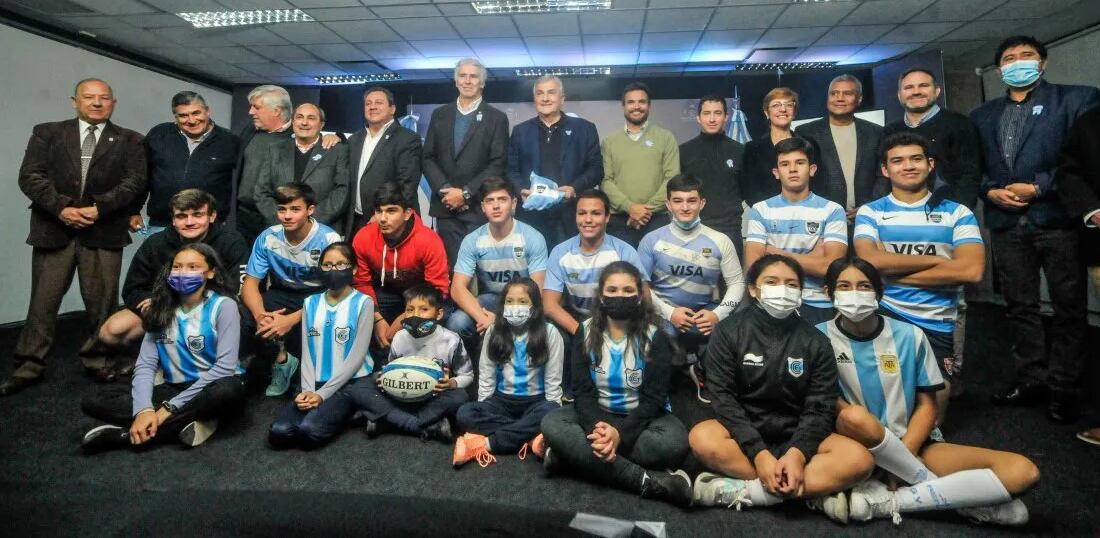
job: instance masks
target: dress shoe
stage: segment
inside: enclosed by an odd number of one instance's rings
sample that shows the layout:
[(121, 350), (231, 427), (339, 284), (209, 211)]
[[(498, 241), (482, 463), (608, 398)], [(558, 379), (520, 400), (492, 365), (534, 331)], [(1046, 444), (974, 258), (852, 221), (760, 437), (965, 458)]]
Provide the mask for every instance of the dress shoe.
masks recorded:
[(1080, 415), (1080, 408), (1077, 401), (1077, 398), (1072, 395), (1063, 395), (1057, 394), (1052, 398), (1048, 409), (1047, 416), (1051, 421), (1062, 424), (1072, 424), (1076, 422)]
[(0, 397), (12, 395), (30, 386), (38, 383), (42, 381), (44, 376), (40, 375), (36, 377), (21, 377), (13, 376), (9, 377), (0, 383)]
[(1045, 385), (1037, 384), (1026, 383), (1013, 386), (1002, 392), (996, 393), (991, 397), (992, 403), (999, 406), (1029, 406), (1045, 402), (1049, 395), (1049, 390)]

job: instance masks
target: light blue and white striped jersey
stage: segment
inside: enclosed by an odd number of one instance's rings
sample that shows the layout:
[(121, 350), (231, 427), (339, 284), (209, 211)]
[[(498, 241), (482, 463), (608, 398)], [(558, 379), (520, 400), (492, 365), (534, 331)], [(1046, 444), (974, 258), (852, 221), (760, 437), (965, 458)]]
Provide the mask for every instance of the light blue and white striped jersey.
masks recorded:
[[(915, 407), (917, 391), (933, 392), (945, 386), (931, 346), (924, 332), (915, 325), (885, 316), (878, 316), (883, 322), (880, 331), (866, 339), (856, 339), (838, 327), (835, 319), (820, 324), (816, 327), (829, 338), (835, 354), (838, 370), (838, 378), (843, 398), (849, 403), (862, 406), (900, 439), (904, 435)], [(939, 435), (935, 429), (932, 436)]]
[[(934, 207), (926, 207), (930, 194), (920, 201), (910, 204), (902, 203), (890, 195), (866, 204), (859, 209), (855, 222), (854, 241), (862, 238), (883, 244), (888, 252), (907, 255), (938, 256), (951, 259), (956, 248), (965, 244), (983, 244), (977, 220), (968, 208), (953, 201), (943, 200)], [(924, 329), (944, 333), (953, 332), (958, 298), (958, 285), (920, 288), (896, 283), (887, 277), (882, 306)]]
[(500, 294), (509, 281), (522, 277), (530, 277), (531, 273), (545, 272), (547, 263), (547, 247), (542, 234), (532, 227), (517, 220), (513, 220), (513, 228), (506, 237), (498, 241), (491, 235), (488, 222), (465, 236), (461, 244), (453, 272), (471, 276), (476, 275), (479, 280), (479, 293), (486, 292)]
[(318, 275), (321, 252), (330, 244), (341, 240), (341, 236), (327, 225), (313, 220), (311, 230), (303, 241), (295, 246), (287, 242), (283, 226), (279, 224), (267, 228), (259, 235), (254, 244), (247, 268), (247, 275), (263, 280), (270, 271), (275, 284), (279, 287), (295, 290), (319, 290), (321, 286)]
[(648, 274), (635, 249), (620, 239), (605, 234), (603, 242), (595, 253), (585, 253), (581, 250), (579, 234), (554, 247), (550, 254), (544, 289), (568, 294), (568, 305), (577, 312), (585, 316), (590, 314), (590, 306), (597, 292), (599, 275), (606, 266), (615, 261), (624, 261), (636, 266), (642, 273), (644, 279), (648, 280)]
[[(638, 404), (640, 389), (643, 383), (646, 363), (637, 351), (637, 346), (626, 339), (617, 342), (611, 339), (609, 335), (605, 334), (604, 343), (599, 358), (590, 352), (590, 367), (589, 372), (597, 393), (597, 400), (601, 409), (607, 412), (623, 415), (630, 413)], [(648, 329), (648, 335), (651, 340), (655, 338), (658, 327), (652, 324)], [(584, 321), (584, 334), (588, 333), (591, 323), (591, 319)]]
[[(368, 296), (353, 289), (349, 294), (334, 305), (329, 303), (324, 292), (307, 297), (303, 304), (302, 331), (303, 342), (301, 364), (301, 390), (318, 392), (325, 399), (350, 380), (372, 374), (374, 366), (368, 350), (373, 327), (374, 301)], [(325, 393), (320, 389), (331, 380), (335, 380), (332, 387), (326, 387)], [(348, 364), (359, 368), (347, 372)]]
[[(770, 245), (794, 254), (805, 254), (812, 251), (819, 241), (847, 244), (847, 222), (844, 209), (838, 204), (811, 193), (806, 199), (796, 202), (789, 201), (781, 194), (754, 204), (750, 210), (744, 241)], [(803, 303), (818, 308), (832, 308), (831, 302), (824, 293), (821, 279), (807, 275), (803, 288)]]
[[(216, 327), (218, 318), (226, 301), (232, 300), (208, 290), (203, 302), (186, 312), (182, 307), (176, 309), (174, 319), (163, 331), (155, 332), (151, 334), (156, 346), (160, 367), (166, 383), (180, 383), (193, 382), (199, 379), (201, 373), (211, 369), (216, 362), (218, 333)], [(244, 374), (244, 369), (238, 365), (236, 374)]]
[[(654, 295), (654, 304), (662, 318), (669, 319), (675, 307), (685, 307), (694, 311), (710, 307), (720, 320), (726, 318), (743, 295), (744, 285), (740, 261), (733, 243), (728, 236), (701, 224), (686, 232), (673, 223), (646, 234), (639, 245), (638, 254), (643, 266), (650, 277), (651, 289)], [(728, 290), (720, 303), (718, 295), (719, 282), (724, 280)]]
[(487, 348), (493, 332), (493, 326), (487, 330), (483, 339), (482, 353), (479, 362), (479, 381), (478, 401), (484, 401), (495, 393), (521, 397), (545, 395), (546, 400), (560, 403), (562, 394), (561, 383), (564, 354), (564, 346), (562, 336), (552, 324), (546, 323), (546, 333), (548, 357), (541, 366), (531, 366), (527, 350), (527, 333), (517, 336), (513, 341), (513, 355), (510, 361), (499, 365), (488, 357)]

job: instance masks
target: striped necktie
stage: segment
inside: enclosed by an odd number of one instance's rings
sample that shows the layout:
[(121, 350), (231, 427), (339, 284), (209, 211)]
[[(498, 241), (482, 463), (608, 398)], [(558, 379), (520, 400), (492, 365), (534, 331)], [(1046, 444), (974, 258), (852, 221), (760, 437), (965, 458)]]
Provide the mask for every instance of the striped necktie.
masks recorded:
[(87, 129), (87, 134), (82, 143), (81, 148), (81, 187), (80, 191), (82, 195), (86, 179), (92, 157), (95, 149), (96, 143), (95, 133), (97, 129), (97, 125), (90, 125)]

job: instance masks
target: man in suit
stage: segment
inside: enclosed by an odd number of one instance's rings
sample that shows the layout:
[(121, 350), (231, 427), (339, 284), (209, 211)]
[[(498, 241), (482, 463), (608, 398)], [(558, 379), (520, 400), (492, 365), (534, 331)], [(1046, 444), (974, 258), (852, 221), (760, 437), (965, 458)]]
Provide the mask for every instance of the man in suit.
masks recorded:
[(93, 333), (78, 353), (88, 372), (98, 378), (109, 379), (112, 371), (105, 358), (94, 354), (95, 330), (117, 304), (122, 248), (130, 242), (128, 228), (131, 204), (144, 191), (147, 169), (141, 134), (112, 124), (110, 120), (116, 101), (110, 86), (100, 79), (86, 79), (77, 83), (72, 100), (78, 118), (34, 126), (20, 170), (18, 184), (31, 201), (31, 221), (27, 243), (33, 247), (31, 295), (27, 317), (14, 349), (15, 370), (0, 386), (0, 396), (12, 394), (42, 380), (45, 367), (45, 358), (53, 343), (56, 318), (62, 299), (77, 272), (89, 327)]
[(545, 75), (537, 80), (533, 86), (534, 102), (537, 116), (515, 126), (512, 131), (509, 147), (508, 164), (508, 177), (521, 191), (521, 196), (525, 201), (530, 193), (532, 173), (556, 182), (563, 197), (558, 204), (548, 208), (535, 210), (519, 209), (518, 219), (537, 228), (544, 236), (548, 248), (552, 248), (575, 232), (575, 202), (577, 193), (598, 186), (603, 177), (603, 165), (596, 126), (589, 121), (562, 113), (565, 94), (561, 79), (553, 75)]
[[(993, 256), (1005, 303), (1017, 379), (1012, 386), (993, 395), (995, 405), (1031, 405), (1051, 398), (1047, 418), (1067, 424), (1076, 420), (1078, 411), (1077, 395), (1086, 326), (1086, 280), (1079, 254), (1078, 223), (1059, 202), (1054, 180), (1060, 150), (1075, 120), (1100, 102), (1100, 92), (1096, 88), (1053, 84), (1041, 80), (1047, 57), (1045, 45), (1029, 36), (1012, 36), (1000, 43), (995, 56), (997, 69), (1008, 88), (1006, 95), (989, 101), (970, 113), (982, 139), (984, 178), (979, 191), (984, 200), (984, 225), (990, 229)], [(1040, 269), (1045, 276), (1053, 312), (1049, 360), (1045, 359), (1044, 330), (1040, 314)]]
[(827, 101), (827, 117), (798, 126), (798, 134), (817, 146), (819, 153), (816, 180), (810, 187), (813, 192), (844, 207), (849, 221), (853, 219), (858, 207), (887, 193), (889, 189), (888, 182), (880, 175), (878, 164), (879, 146), (882, 136), (882, 127), (854, 116), (862, 101), (862, 84), (859, 79), (849, 74), (842, 74), (833, 79), (829, 86)]
[(275, 194), (277, 187), (289, 183), (306, 183), (314, 190), (316, 207), (313, 218), (337, 230), (342, 230), (347, 200), (347, 171), (348, 163), (347, 146), (342, 144), (326, 150), (321, 144), (321, 131), (325, 122), (325, 112), (313, 103), (303, 103), (295, 109), (292, 121), (293, 138), (280, 138), (271, 145), (255, 185), (254, 201), (267, 227), (279, 224)]
[(236, 201), (230, 220), (250, 244), (266, 226), (265, 217), (257, 207), (254, 199), (256, 182), (268, 157), (271, 146), (278, 140), (289, 138), (293, 108), (289, 94), (284, 88), (273, 85), (261, 85), (253, 89), (248, 95), (249, 111), (252, 123), (245, 126), (240, 133), (240, 152), (235, 172), (232, 196)]
[(421, 160), (422, 146), (420, 137), (394, 120), (396, 108), (392, 92), (384, 87), (375, 86), (367, 89), (363, 95), (363, 107), (366, 126), (347, 139), (350, 150), (349, 167), (349, 199), (344, 237), (350, 241), (358, 230), (372, 220), (374, 192), (386, 182), (396, 183), (406, 192), (408, 207), (417, 208), (418, 204), (416, 194), (421, 175)]
[(457, 101), (437, 108), (433, 112), (424, 144), (422, 163), (423, 171), (432, 190), (429, 214), (435, 218), (435, 229), (444, 242), (449, 266), (453, 268), (462, 239), (485, 220), (480, 210), (480, 201), (475, 198), (481, 182), (488, 177), (503, 177), (505, 173), (508, 147), (508, 120), (504, 113), (484, 102), (482, 98), (487, 72), (483, 64), (475, 58), (464, 58), (457, 63), (454, 72), (455, 85), (459, 93)]

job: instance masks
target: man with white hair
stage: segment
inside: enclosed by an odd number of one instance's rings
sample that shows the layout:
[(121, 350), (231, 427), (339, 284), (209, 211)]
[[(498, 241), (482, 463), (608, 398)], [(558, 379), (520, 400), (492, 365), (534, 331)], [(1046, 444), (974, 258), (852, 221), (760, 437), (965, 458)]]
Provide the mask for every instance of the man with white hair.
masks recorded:
[(459, 247), (464, 237), (485, 221), (476, 195), (482, 181), (490, 177), (504, 178), (508, 148), (508, 119), (504, 113), (484, 102), (482, 98), (487, 72), (483, 64), (475, 58), (464, 58), (457, 63), (454, 72), (455, 85), (459, 94), (456, 102), (443, 105), (433, 111), (422, 153), (422, 169), (432, 190), (429, 213), (435, 219), (435, 229), (443, 240), (449, 266), (454, 267)]
[[(549, 249), (573, 235), (575, 228), (575, 207), (577, 194), (598, 186), (603, 177), (603, 166), (596, 126), (587, 120), (565, 114), (562, 109), (565, 99), (565, 92), (561, 79), (553, 75), (546, 75), (536, 80), (533, 86), (533, 96), (537, 116), (518, 124), (512, 129), (508, 159), (508, 177), (520, 190), (524, 203), (518, 218), (532, 225), (543, 233)], [(532, 189), (532, 173), (557, 183), (560, 198), (555, 203), (526, 203)], [(547, 202), (551, 197), (538, 202)]]

